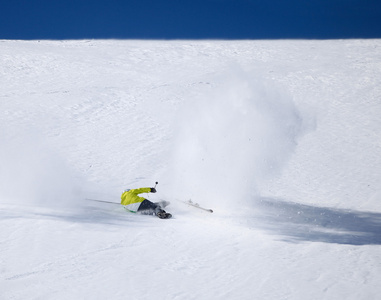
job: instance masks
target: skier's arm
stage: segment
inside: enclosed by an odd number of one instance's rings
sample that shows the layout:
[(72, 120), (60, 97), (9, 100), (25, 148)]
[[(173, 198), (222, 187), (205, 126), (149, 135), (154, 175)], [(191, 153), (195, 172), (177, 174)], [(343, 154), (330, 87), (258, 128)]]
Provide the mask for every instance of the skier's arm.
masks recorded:
[(148, 193), (151, 192), (151, 188), (147, 187), (143, 188), (135, 189), (132, 189), (130, 192), (134, 194)]

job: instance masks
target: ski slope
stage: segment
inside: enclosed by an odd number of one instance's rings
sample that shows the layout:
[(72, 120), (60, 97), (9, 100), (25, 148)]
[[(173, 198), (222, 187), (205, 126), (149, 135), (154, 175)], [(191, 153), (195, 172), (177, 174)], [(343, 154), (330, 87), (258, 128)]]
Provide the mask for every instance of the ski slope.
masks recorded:
[[(381, 291), (381, 45), (381, 40), (280, 41), (141, 41), (135, 40), (25, 41), (0, 40), (0, 299), (308, 299), (378, 299)], [(172, 204), (166, 209), (175, 216), (169, 220), (127, 213), (120, 205), (85, 200), (90, 199), (118, 202), (123, 189), (152, 186), (158, 180), (157, 193), (144, 195), (152, 201), (169, 200)], [(212, 214), (183, 204), (188, 199), (214, 211)]]

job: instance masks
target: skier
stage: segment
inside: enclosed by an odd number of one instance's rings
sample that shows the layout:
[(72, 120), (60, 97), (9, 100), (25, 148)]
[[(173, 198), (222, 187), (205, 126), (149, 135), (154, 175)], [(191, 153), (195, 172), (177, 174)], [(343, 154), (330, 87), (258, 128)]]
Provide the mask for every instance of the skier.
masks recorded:
[(138, 196), (139, 194), (144, 193), (156, 193), (156, 188), (144, 187), (146, 188), (132, 189), (126, 189), (121, 196), (121, 204), (125, 206), (125, 208), (132, 212), (147, 215), (155, 215), (162, 219), (172, 218), (172, 215), (168, 213), (163, 210), (162, 206), (169, 204), (169, 203), (165, 201), (161, 203), (154, 203), (148, 200), (143, 197)]

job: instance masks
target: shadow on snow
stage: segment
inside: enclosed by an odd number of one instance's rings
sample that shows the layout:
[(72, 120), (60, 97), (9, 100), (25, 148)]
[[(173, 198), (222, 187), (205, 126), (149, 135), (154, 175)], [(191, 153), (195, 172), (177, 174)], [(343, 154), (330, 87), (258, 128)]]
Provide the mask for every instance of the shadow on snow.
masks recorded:
[(285, 201), (277, 199), (265, 198), (261, 198), (256, 205), (258, 212), (255, 217), (255, 226), (274, 234), (282, 236), (282, 240), (290, 242), (300, 242), (305, 241), (357, 245), (381, 245), (381, 213), (377, 213), (357, 211), (314, 206)]

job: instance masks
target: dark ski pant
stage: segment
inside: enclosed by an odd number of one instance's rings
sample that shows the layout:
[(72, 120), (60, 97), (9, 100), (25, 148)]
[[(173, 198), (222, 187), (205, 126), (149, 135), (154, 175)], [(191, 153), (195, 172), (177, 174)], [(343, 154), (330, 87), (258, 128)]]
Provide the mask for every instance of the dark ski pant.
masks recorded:
[(156, 215), (158, 214), (156, 213), (163, 212), (163, 209), (156, 203), (154, 203), (146, 199), (141, 203), (141, 204), (138, 209), (137, 212), (144, 215)]

